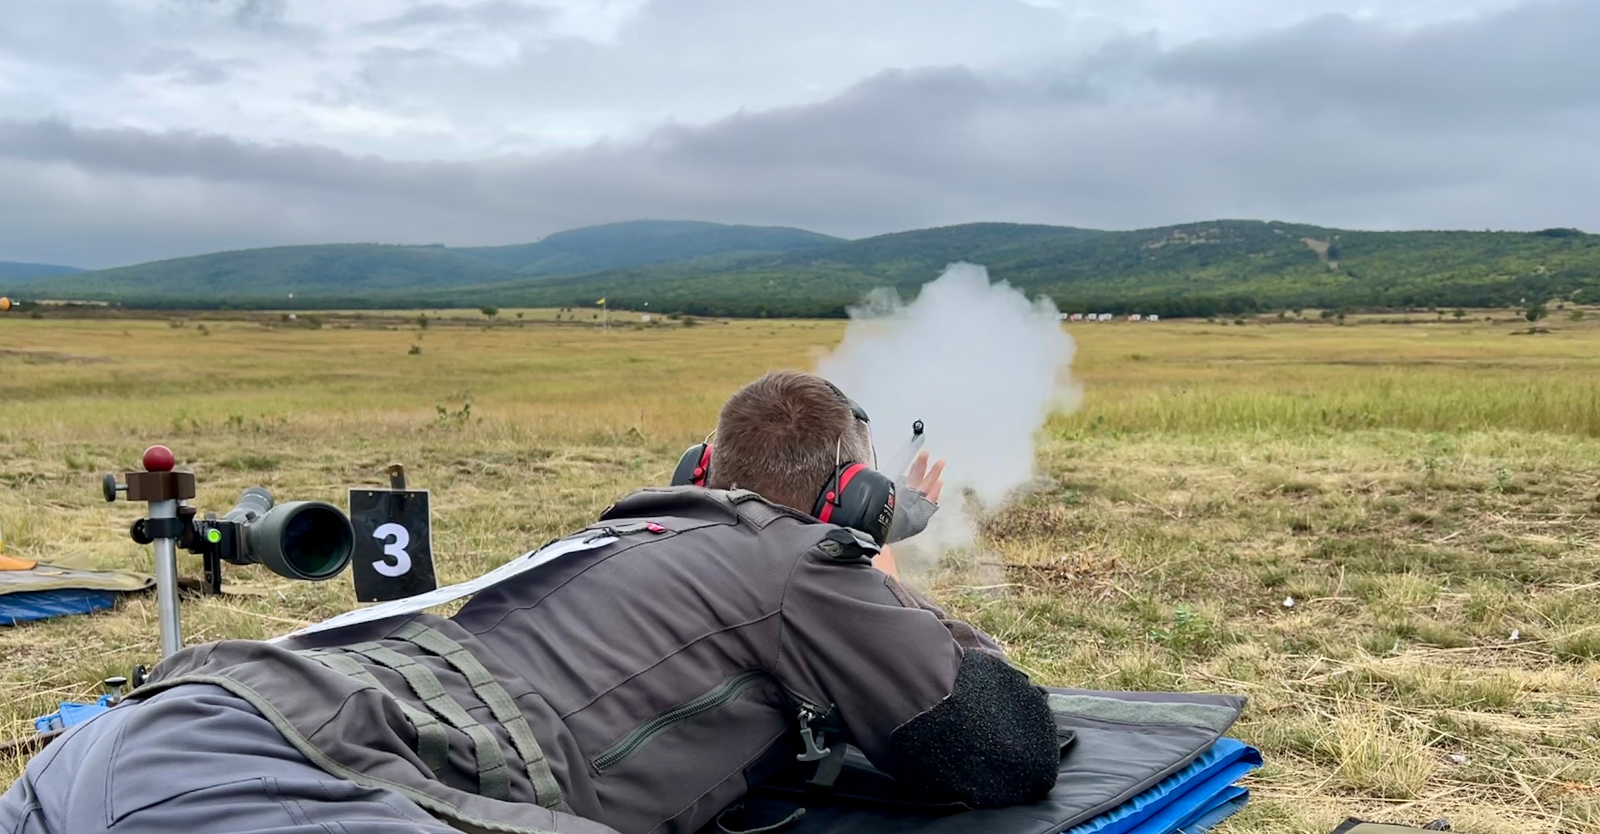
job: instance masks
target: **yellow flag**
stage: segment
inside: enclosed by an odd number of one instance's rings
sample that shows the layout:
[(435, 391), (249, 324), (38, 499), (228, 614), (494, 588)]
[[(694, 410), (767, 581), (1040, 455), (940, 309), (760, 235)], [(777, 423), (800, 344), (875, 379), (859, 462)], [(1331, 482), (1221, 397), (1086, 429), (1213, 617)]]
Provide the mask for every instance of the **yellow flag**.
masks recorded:
[(607, 302), (605, 298), (601, 298), (595, 303), (603, 305)]

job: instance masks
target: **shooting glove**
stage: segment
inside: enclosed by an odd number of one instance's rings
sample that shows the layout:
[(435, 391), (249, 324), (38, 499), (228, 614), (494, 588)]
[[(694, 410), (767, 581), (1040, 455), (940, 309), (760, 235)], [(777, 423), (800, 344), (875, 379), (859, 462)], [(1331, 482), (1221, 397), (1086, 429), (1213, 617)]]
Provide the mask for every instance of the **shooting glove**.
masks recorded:
[(888, 544), (905, 540), (922, 532), (926, 527), (939, 507), (927, 498), (926, 494), (901, 483), (896, 491), (897, 502), (894, 516), (884, 544)]

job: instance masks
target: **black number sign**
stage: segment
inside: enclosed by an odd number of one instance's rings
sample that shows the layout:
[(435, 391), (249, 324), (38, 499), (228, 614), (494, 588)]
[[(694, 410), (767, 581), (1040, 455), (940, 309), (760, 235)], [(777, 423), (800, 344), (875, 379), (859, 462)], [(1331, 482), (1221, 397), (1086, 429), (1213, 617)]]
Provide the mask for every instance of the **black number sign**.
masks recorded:
[(435, 590), (437, 583), (431, 545), (429, 494), (426, 490), (400, 490), (369, 488), (350, 489), (350, 517), (355, 536), (352, 564), (354, 585), (358, 602), (375, 602), (396, 600)]

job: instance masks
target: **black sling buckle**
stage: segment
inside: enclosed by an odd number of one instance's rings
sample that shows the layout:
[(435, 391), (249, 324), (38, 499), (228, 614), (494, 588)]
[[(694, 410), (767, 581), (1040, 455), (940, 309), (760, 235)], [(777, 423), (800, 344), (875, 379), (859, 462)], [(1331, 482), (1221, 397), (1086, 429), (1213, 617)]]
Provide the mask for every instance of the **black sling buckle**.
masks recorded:
[(818, 762), (816, 772), (806, 784), (818, 789), (831, 789), (842, 771), (847, 748), (845, 744), (836, 744), (823, 759)]
[[(803, 706), (799, 712), (799, 731), (805, 750), (796, 757), (800, 762), (817, 762), (817, 769), (806, 785), (819, 789), (831, 789), (842, 771), (848, 745), (843, 742), (843, 726), (836, 720), (836, 713), (820, 716)], [(831, 748), (824, 746), (828, 735), (834, 736), (834, 743)], [(822, 719), (814, 729), (811, 724), (812, 719)]]
[(821, 760), (830, 753), (830, 749), (822, 746), (825, 742), (825, 736), (820, 732), (814, 731), (809, 724), (812, 719), (819, 716), (808, 708), (802, 706), (798, 715), (799, 731), (805, 750), (796, 757), (799, 761), (808, 762)]

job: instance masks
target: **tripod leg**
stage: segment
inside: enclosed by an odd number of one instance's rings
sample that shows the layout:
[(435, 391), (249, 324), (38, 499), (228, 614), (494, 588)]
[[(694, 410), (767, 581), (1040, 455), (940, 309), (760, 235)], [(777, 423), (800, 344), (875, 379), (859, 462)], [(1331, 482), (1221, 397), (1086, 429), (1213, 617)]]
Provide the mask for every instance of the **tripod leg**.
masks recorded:
[[(176, 546), (176, 540), (172, 538), (156, 538), (153, 544), (159, 610), (160, 640), (163, 659), (182, 649), (182, 641), (180, 628)], [(150, 502), (150, 519), (176, 519), (178, 515), (177, 500)]]

